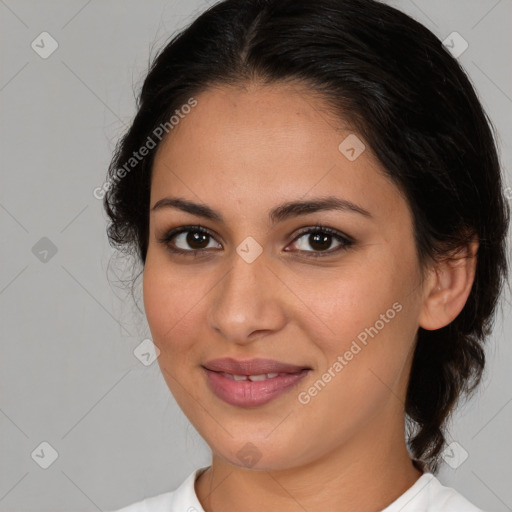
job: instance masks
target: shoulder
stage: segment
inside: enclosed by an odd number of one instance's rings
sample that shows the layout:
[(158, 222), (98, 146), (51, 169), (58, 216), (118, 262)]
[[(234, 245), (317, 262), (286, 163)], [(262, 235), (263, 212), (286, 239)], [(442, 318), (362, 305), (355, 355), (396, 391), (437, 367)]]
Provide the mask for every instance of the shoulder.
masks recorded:
[(403, 494), (394, 502), (381, 512), (486, 512), (473, 504), (455, 489), (444, 485), (440, 481), (433, 473), (426, 472)]
[(119, 509), (107, 511), (105, 512), (204, 512), (195, 492), (194, 484), (197, 477), (206, 467), (194, 470), (183, 482), (179, 487), (172, 491), (146, 498)]
[(122, 508), (106, 512), (156, 512), (162, 510), (171, 511), (170, 504), (173, 501), (176, 491), (172, 491), (147, 498), (141, 501), (136, 502)]
[(452, 487), (444, 486), (434, 475), (431, 482), (432, 490), (431, 494), (432, 502), (428, 511), (457, 512), (485, 512), (472, 503), (456, 490)]

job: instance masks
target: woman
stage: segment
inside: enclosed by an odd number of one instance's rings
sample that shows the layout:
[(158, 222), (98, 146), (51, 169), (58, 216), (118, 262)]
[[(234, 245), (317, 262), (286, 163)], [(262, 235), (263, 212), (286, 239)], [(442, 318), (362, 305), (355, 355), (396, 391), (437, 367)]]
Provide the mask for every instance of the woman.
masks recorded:
[(208, 9), (163, 49), (153, 63), (141, 91), (137, 117), (117, 147), (106, 182), (104, 204), (110, 219), (108, 234), (113, 246), (135, 252), (142, 267), (144, 306), (164, 378), (180, 407), (212, 450), (212, 465), (195, 470), (178, 489), (126, 507), (122, 511), (252, 512), (256, 510), (394, 512), (480, 510), (456, 491), (442, 485), (435, 475), (445, 446), (445, 425), (462, 394), (470, 394), (480, 380), (485, 361), (483, 348), (507, 271), (505, 242), (509, 218), (491, 126), (466, 75), (451, 54), (430, 31), (398, 10), (379, 2), (364, 0), (225, 0)]

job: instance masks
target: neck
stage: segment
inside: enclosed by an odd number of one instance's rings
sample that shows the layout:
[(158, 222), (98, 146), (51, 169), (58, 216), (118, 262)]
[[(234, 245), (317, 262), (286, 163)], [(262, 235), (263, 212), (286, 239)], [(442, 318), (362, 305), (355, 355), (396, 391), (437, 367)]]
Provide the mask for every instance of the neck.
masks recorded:
[(195, 490), (205, 512), (256, 512), (281, 508), (288, 511), (313, 512), (331, 510), (346, 512), (357, 510), (361, 512), (377, 512), (387, 507), (415, 483), (422, 474), (413, 464), (406, 447), (403, 432), (399, 435), (390, 435), (400, 429), (390, 429), (386, 432), (372, 427), (355, 435), (348, 442), (308, 463), (286, 469), (274, 470), (254, 470), (237, 466), (216, 455), (212, 459), (212, 464), (196, 481)]

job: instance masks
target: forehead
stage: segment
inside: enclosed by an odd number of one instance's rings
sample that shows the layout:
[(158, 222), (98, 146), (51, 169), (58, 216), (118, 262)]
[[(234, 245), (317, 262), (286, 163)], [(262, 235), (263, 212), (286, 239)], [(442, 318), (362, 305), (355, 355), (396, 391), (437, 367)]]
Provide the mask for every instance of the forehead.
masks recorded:
[[(280, 84), (229, 87), (219, 86), (204, 91), (195, 97), (197, 104), (172, 130), (160, 145), (157, 154), (170, 153), (176, 157), (181, 156), (192, 145), (201, 150), (207, 151), (210, 158), (217, 156), (224, 160), (230, 156), (229, 147), (238, 150), (231, 155), (240, 160), (256, 155), (260, 158), (267, 156), (288, 158), (290, 152), (296, 155), (308, 153), (308, 149), (322, 140), (325, 150), (329, 150), (329, 142), (324, 138), (330, 135), (331, 141), (335, 144), (345, 131), (349, 134), (349, 129), (342, 120), (337, 118), (331, 113), (325, 104), (302, 87)], [(277, 147), (281, 150), (276, 154), (271, 151)]]
[(302, 88), (286, 85), (247, 87), (218, 87), (207, 90), (196, 96), (197, 105), (181, 118), (159, 146), (154, 161), (151, 191), (151, 205), (169, 193), (208, 203), (221, 211), (233, 204), (259, 210), (264, 204), (322, 195), (340, 195), (382, 215), (388, 215), (397, 208), (400, 192), (384, 173), (377, 159), (367, 144), (361, 154), (355, 160), (347, 158), (346, 145), (365, 144), (344, 120), (336, 118), (325, 103)]

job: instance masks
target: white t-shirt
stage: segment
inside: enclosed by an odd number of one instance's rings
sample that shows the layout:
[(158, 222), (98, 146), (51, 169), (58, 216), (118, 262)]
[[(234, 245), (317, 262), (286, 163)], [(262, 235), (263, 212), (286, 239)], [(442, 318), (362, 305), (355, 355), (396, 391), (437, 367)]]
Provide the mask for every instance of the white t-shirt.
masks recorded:
[[(422, 476), (407, 490), (392, 503), (380, 512), (485, 512), (471, 503), (453, 488), (442, 485), (435, 475), (429, 472), (424, 472)], [(203, 467), (192, 472), (176, 490), (157, 495), (111, 512), (204, 512), (195, 492), (195, 479), (209, 467)]]

